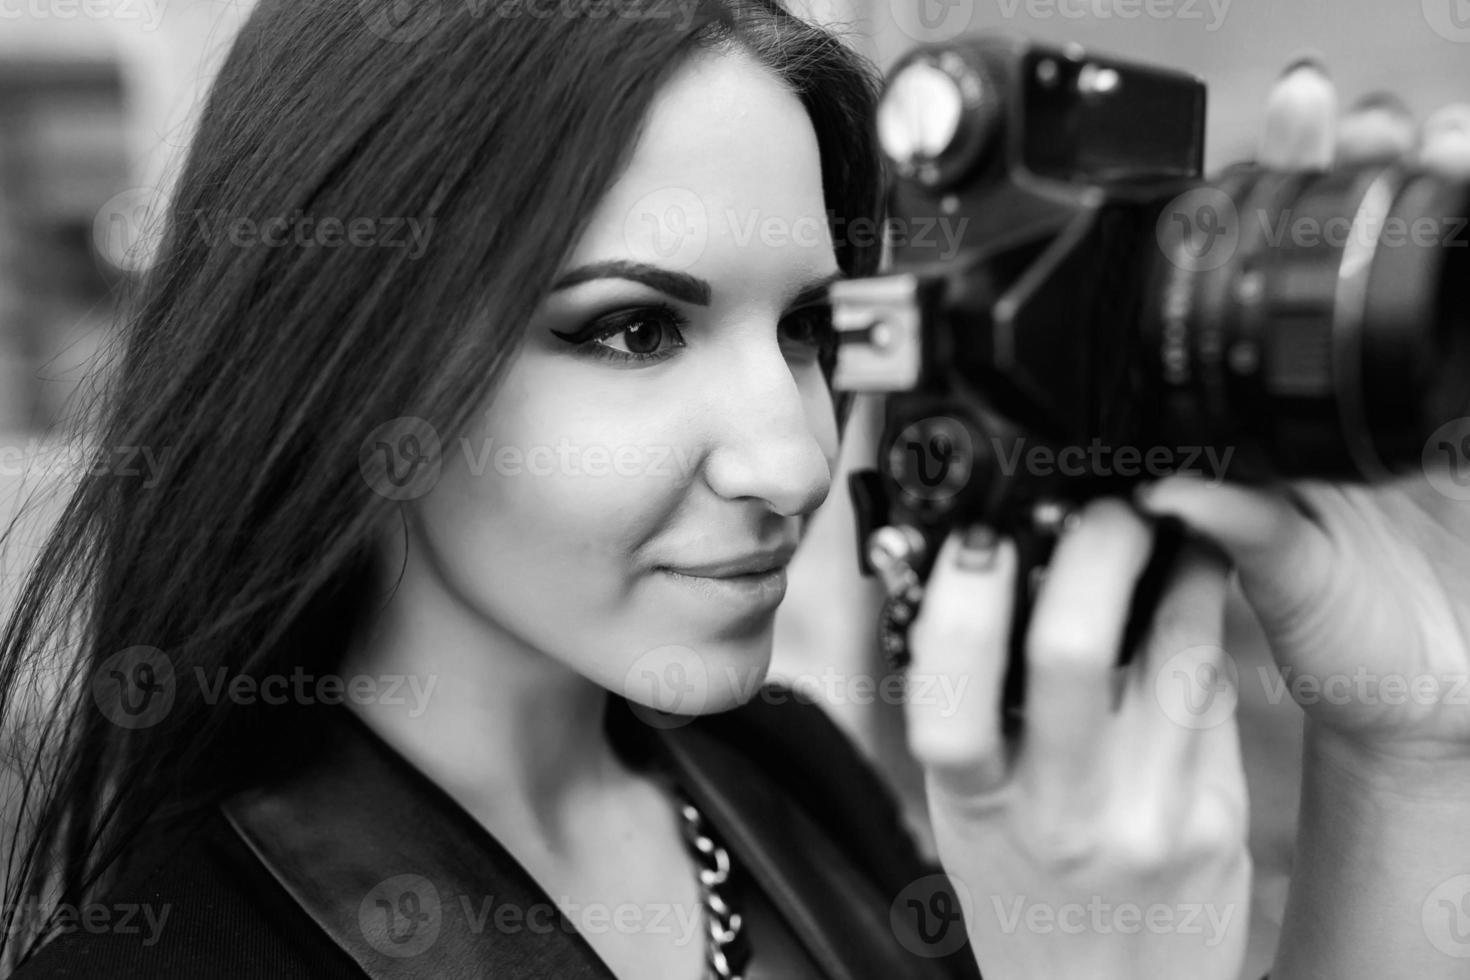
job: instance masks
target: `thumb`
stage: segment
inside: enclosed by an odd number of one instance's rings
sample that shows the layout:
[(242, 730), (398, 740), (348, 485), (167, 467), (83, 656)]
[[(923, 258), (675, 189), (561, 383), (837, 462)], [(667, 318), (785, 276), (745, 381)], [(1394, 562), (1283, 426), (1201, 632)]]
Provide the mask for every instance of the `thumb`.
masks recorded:
[(1146, 514), (1177, 517), (1197, 533), (1214, 541), (1234, 561), (1240, 576), (1242, 589), (1267, 628), (1286, 628), (1300, 620), (1335, 566), (1330, 538), (1299, 505), (1279, 490), (1211, 483), (1199, 478), (1175, 475), (1137, 488), (1134, 503)]

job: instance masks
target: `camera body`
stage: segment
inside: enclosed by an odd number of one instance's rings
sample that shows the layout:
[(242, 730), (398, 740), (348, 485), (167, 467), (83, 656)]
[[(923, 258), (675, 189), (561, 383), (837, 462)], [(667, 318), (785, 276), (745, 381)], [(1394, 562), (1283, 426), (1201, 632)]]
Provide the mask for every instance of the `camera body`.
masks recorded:
[(1470, 254), (1464, 222), (1470, 189), (1390, 161), (1329, 172), (1281, 173), (1243, 164), (1203, 181), (1206, 87), (1193, 75), (1000, 36), (984, 36), (911, 51), (890, 72), (875, 124), (890, 166), (889, 221), (900, 230), (940, 223), (944, 235), (910, 235), (893, 242), (889, 274), (835, 284), (831, 294), (838, 349), (834, 385), (841, 391), (883, 394), (885, 423), (874, 468), (851, 477), (863, 571), (882, 574), (892, 596), (916, 594), (945, 536), (956, 527), (982, 522), (1016, 538), (1029, 573), (1020, 584), (1022, 605), (1071, 506), (1179, 471), (1246, 481), (1293, 475), (1352, 480), (1382, 476), (1419, 462), (1429, 432), (1465, 411), (1470, 362)]

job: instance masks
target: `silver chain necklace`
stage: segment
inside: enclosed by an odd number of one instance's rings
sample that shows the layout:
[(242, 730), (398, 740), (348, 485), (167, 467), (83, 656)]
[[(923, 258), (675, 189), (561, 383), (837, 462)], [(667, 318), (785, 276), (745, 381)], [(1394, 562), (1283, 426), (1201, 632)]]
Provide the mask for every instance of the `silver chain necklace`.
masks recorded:
[(681, 790), (676, 789), (684, 838), (691, 855), (700, 867), (698, 874), (702, 903), (707, 920), (706, 951), (707, 976), (719, 980), (740, 980), (750, 952), (742, 930), (743, 922), (741, 915), (730, 907), (719, 890), (729, 880), (731, 865), (729, 853), (709, 834), (704, 816)]

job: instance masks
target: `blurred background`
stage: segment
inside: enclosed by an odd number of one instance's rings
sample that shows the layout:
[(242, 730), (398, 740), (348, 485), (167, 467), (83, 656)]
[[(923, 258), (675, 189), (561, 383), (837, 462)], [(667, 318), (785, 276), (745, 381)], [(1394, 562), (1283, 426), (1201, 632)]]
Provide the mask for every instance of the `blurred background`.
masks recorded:
[[(0, 0), (0, 430), (11, 437), (44, 434), (55, 424), (110, 312), (109, 286), (146, 257), (149, 205), (164, 190), (215, 66), (253, 0)], [(1259, 0), (792, 0), (808, 17), (829, 23), (884, 68), (915, 43), (997, 28), (1057, 42), (1075, 41), (1109, 52), (1195, 71), (1210, 85), (1208, 163), (1211, 169), (1253, 153), (1262, 102), (1280, 69), (1305, 51), (1320, 54), (1336, 80), (1344, 105), (1375, 91), (1395, 91), (1422, 117), (1439, 105), (1470, 97), (1470, 3), (1460, 0), (1389, 4), (1360, 0), (1270, 3)]]
[[(108, 337), (117, 286), (146, 265), (150, 210), (166, 189), (213, 71), (251, 5), (249, 0), (0, 0), (0, 527), (29, 499), (24, 533), (14, 536), (0, 559), (0, 612), (60, 497), (45, 490), (65, 483), (63, 419), (89, 361)], [(1388, 3), (1360, 0), (794, 0), (805, 15), (835, 27), (884, 69), (912, 45), (996, 28), (1198, 72), (1210, 86), (1208, 164), (1212, 169), (1254, 154), (1263, 101), (1283, 67), (1308, 50), (1324, 59), (1346, 106), (1375, 91), (1395, 91), (1421, 119), (1442, 104), (1470, 99), (1470, 2), (1461, 0)], [(776, 673), (790, 677), (875, 669), (872, 638), (873, 586), (855, 576), (850, 511), (839, 481), (792, 573), (792, 591), (778, 621)], [(1259, 976), (1269, 956), (1289, 868), (1296, 799), (1295, 759), (1300, 720), (1294, 705), (1266, 703), (1245, 686), (1241, 712), (1252, 791), (1258, 879), (1253, 975)], [(901, 716), (891, 705), (845, 702), (828, 705), (841, 724), (894, 778), (922, 834), (922, 795), (917, 776), (903, 756)], [(1267, 662), (1249, 614), (1238, 603), (1232, 606), (1230, 651), (1244, 672)], [(871, 454), (871, 432), (859, 415), (846, 451), (849, 465)]]
[(0, 530), (18, 515), (24, 527), (0, 548), (0, 612), (4, 609), (38, 537), (64, 501), (67, 474), (74, 469), (63, 423), (88, 367), (108, 336), (120, 291), (146, 263), (145, 237), (152, 227), (148, 217), (187, 145), (190, 124), (216, 65), (251, 4), (189, 0), (0, 0)]

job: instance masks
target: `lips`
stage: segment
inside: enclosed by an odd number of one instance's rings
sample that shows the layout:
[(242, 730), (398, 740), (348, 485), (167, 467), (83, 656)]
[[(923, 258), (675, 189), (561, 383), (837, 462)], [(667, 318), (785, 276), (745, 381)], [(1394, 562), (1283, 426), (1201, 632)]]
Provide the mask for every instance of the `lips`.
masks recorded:
[(744, 576), (760, 576), (785, 567), (789, 563), (796, 548), (794, 541), (769, 548), (750, 550), (714, 560), (695, 563), (669, 563), (659, 567), (687, 576), (718, 579), (738, 578)]

